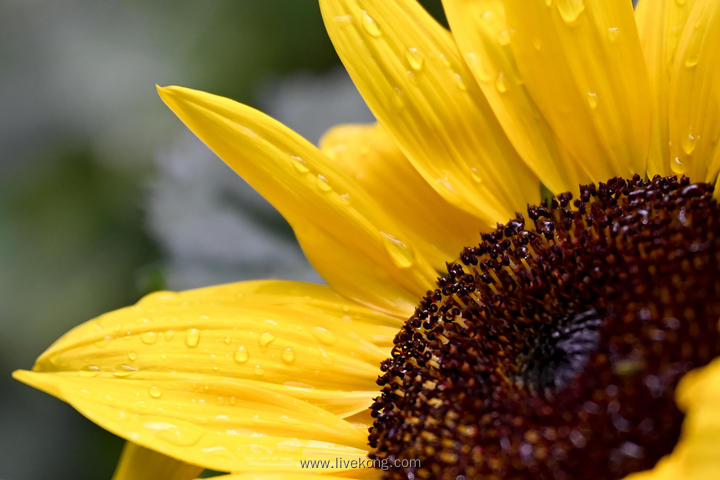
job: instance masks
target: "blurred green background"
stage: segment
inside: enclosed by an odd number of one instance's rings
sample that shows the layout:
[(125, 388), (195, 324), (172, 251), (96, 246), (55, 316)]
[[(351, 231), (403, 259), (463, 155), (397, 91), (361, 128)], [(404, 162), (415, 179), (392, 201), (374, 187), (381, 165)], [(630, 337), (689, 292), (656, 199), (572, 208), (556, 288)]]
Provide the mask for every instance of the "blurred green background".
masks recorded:
[[(225, 0), (154, 2), (131, 0), (121, 2), (4, 0), (0, 5), (0, 149), (0, 316), (0, 480), (110, 478), (123, 442), (90, 423), (65, 404), (10, 379), (11, 370), (28, 367), (49, 344), (72, 327), (103, 312), (131, 303), (147, 292), (164, 287), (183, 288), (238, 279), (271, 276), (319, 281), (295, 244), (290, 228), (257, 195), (192, 138), (156, 96), (154, 84), (180, 84), (228, 96), (270, 112), (315, 142), (324, 129), (335, 123), (371, 119), (342, 69), (326, 35), (317, 4), (309, 0)], [(440, 19), (441, 11), (438, 0), (423, 2)]]

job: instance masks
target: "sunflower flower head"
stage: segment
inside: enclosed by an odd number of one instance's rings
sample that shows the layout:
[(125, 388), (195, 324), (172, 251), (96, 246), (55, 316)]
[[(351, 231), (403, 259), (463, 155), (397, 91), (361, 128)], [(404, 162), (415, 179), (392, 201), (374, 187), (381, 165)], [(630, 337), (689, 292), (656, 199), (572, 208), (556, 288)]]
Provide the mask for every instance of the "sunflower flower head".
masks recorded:
[(33, 371), (15, 371), (15, 378), (66, 401), (91, 420), (128, 440), (115, 479), (191, 479), (207, 468), (227, 473), (226, 480), (346, 478), (427, 479), (522, 478), (710, 479), (720, 477), (720, 209), (716, 184), (720, 163), (720, 5), (716, 0), (641, 0), (636, 11), (628, 0), (443, 0), (450, 31), (440, 25), (413, 0), (319, 0), (326, 27), (340, 57), (377, 120), (377, 124), (335, 126), (316, 147), (263, 113), (228, 99), (181, 87), (159, 87), (160, 97), (191, 130), (288, 218), (305, 253), (329, 286), (267, 280), (152, 294), (135, 305), (100, 316), (71, 330), (38, 358)]

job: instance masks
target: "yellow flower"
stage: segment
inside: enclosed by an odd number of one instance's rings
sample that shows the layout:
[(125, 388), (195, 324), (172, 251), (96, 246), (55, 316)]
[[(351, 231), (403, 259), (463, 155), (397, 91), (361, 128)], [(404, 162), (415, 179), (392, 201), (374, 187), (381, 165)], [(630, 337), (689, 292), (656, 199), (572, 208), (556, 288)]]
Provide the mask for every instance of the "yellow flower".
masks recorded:
[[(579, 283), (596, 281), (593, 293), (614, 289), (600, 263), (625, 283), (637, 273), (638, 264), (613, 270), (616, 254), (593, 259), (590, 249), (610, 238), (620, 253), (637, 246), (682, 245), (686, 234), (718, 207), (706, 198), (710, 189), (669, 181), (614, 183), (580, 194), (592, 215), (564, 223), (558, 216), (568, 199), (548, 206), (553, 223), (540, 216), (528, 243), (519, 242), (523, 221), (504, 227), (506, 235), (484, 236), (488, 250), (461, 250), (479, 243), (480, 234), (540, 201), (540, 184), (556, 194), (615, 177), (685, 174), (694, 182), (714, 182), (720, 169), (720, 3), (715, 0), (642, 0), (634, 13), (630, 0), (443, 0), (452, 34), (411, 0), (319, 0), (327, 29), (340, 57), (379, 123), (336, 127), (325, 136), (319, 149), (258, 111), (225, 98), (180, 87), (159, 88), (160, 96), (186, 125), (289, 220), (304, 251), (329, 286), (280, 281), (245, 282), (184, 292), (151, 294), (136, 305), (103, 315), (70, 331), (41, 355), (32, 371), (15, 371), (15, 378), (62, 399), (99, 425), (129, 441), (115, 478), (191, 478), (206, 468), (232, 473), (229, 479), (290, 479), (380, 477), (383, 471), (365, 468), (372, 401), (383, 390), (371, 413), (378, 418), (371, 438), (379, 460), (415, 460), (401, 454), (424, 452), (423, 466), (392, 471), (394, 475), (440, 476), (434, 467), (475, 464), (470, 471), (507, 472), (530, 464), (540, 472), (567, 452), (579, 462), (601, 458), (584, 436), (608, 431), (618, 447), (605, 453), (608, 465), (638, 464), (649, 469), (628, 478), (719, 478), (720, 461), (720, 359), (684, 375), (677, 389), (677, 405), (685, 414), (681, 430), (660, 455), (637, 444), (638, 432), (674, 427), (654, 424), (651, 405), (648, 419), (622, 417), (609, 396), (627, 394), (613, 384), (581, 405), (585, 412), (545, 410), (544, 398), (573, 385), (581, 371), (610, 361), (613, 378), (645, 379), (644, 393), (663, 390), (660, 376), (635, 377), (650, 358), (700, 355), (704, 362), (685, 365), (679, 375), (712, 359), (718, 351), (717, 317), (695, 318), (718, 307), (710, 294), (691, 304), (687, 298), (717, 290), (717, 269), (693, 284), (677, 276), (658, 277), (655, 294), (683, 307), (680, 318), (664, 318), (669, 331), (654, 329), (644, 358), (623, 352), (594, 353), (601, 323), (626, 317), (610, 310), (602, 314), (594, 307), (558, 318), (561, 340), (547, 347), (574, 357), (548, 367), (549, 359), (528, 349), (521, 354), (509, 339), (545, 310), (572, 304), (588, 291), (564, 278), (582, 261), (600, 262)], [(441, 392), (457, 387), (455, 382), (488, 394), (487, 398), (456, 397), (456, 406), (493, 400), (493, 392), (508, 392), (499, 405), (539, 398), (539, 410), (512, 418), (521, 428), (532, 415), (607, 415), (598, 430), (527, 430), (519, 437), (491, 437), (507, 417), (500, 411), (486, 411), (480, 431), (451, 409), (438, 419)], [(629, 331), (659, 316), (655, 303), (641, 304), (655, 280), (629, 284), (627, 308), (639, 317), (623, 326)], [(648, 270), (705, 268), (699, 258), (717, 259), (717, 250), (681, 261), (676, 250), (666, 250)], [(670, 238), (633, 238), (634, 229), (659, 219), (680, 229)], [(614, 199), (652, 204), (657, 211), (633, 210), (625, 218), (597, 206)], [(456, 325), (438, 334), (430, 333), (438, 311), (455, 318)], [(452, 334), (470, 323), (485, 333), (466, 350), (467, 338)], [(510, 352), (519, 355), (516, 378), (495, 367)], [(700, 253), (717, 246), (713, 229), (686, 250)], [(479, 449), (452, 440), (469, 435), (498, 440)], [(652, 201), (677, 200), (670, 220)], [(416, 341), (426, 349), (447, 346), (448, 358), (417, 350)], [(670, 453), (654, 467), (640, 461)], [(687, 325), (690, 337), (678, 339), (677, 325)], [(452, 450), (438, 440), (450, 429)], [(517, 311), (516, 323), (501, 318)], [(560, 245), (575, 247), (572, 258)]]

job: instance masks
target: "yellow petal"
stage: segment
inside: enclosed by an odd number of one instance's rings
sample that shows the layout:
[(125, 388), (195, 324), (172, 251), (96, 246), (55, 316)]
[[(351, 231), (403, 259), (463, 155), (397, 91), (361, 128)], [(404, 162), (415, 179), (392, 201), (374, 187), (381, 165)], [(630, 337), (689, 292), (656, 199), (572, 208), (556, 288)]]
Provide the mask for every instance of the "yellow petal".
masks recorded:
[[(508, 136), (523, 159), (549, 189), (557, 193), (576, 190), (578, 185), (589, 181), (589, 177), (582, 169), (582, 165), (561, 151), (561, 144), (525, 87), (515, 61), (510, 42), (510, 30), (507, 24), (502, 0), (443, 0), (445, 11), (454, 36), (475, 78)], [(542, 46), (536, 43), (535, 48)]]
[(537, 178), (524, 164), (512, 146), (464, 62), (450, 34), (413, 0), (321, 0), (320, 4), (326, 28), (340, 57), (359, 90), (381, 125), (393, 136), (410, 161), (431, 186), (450, 202), (492, 224), (505, 221), (539, 199), (539, 186)]
[(653, 108), (650, 151), (648, 159), (648, 174), (651, 178), (655, 174), (666, 176), (671, 174), (669, 144), (669, 117), (668, 108), (669, 104), (671, 79), (677, 46), (695, 0), (678, 1), (674, 0), (640, 0), (636, 9), (636, 18), (640, 39), (648, 67), (651, 98)]
[(325, 153), (354, 180), (363, 186), (369, 194), (392, 212), (411, 242), (434, 267), (439, 270), (445, 267), (445, 262), (458, 258), (463, 247), (476, 244), (479, 240), (481, 231), (486, 231), (490, 226), (484, 224), (478, 219), (444, 200), (417, 172), (384, 129), (378, 125), (343, 125), (331, 129), (320, 141), (321, 150)]
[(158, 88), (161, 97), (186, 125), (231, 167), (276, 207), (291, 224), (306, 255), (320, 274), (333, 288), (349, 298), (407, 317), (420, 297), (434, 284), (437, 273), (410, 243), (389, 212), (337, 167), (315, 147), (291, 130), (256, 110), (223, 97), (179, 87)]
[(195, 465), (191, 465), (145, 448), (131, 442), (126, 442), (118, 465), (111, 480), (191, 480), (201, 473), (204, 469)]
[(506, 0), (504, 4), (509, 28), (510, 42), (522, 80), (527, 90), (572, 159), (582, 165), (594, 181), (604, 181), (613, 176), (627, 177), (645, 171), (649, 144), (650, 108), (647, 73), (634, 20), (631, 1), (626, 0)]
[(280, 474), (274, 473), (262, 472), (244, 473), (224, 475), (212, 478), (219, 480), (350, 480), (357, 479), (378, 480), (382, 478), (382, 472), (378, 470), (372, 470), (356, 474), (353, 472), (348, 472), (347, 476), (335, 476), (321, 475), (306, 473), (295, 473), (291, 474), (285, 473)]
[(678, 45), (671, 86), (670, 111), (670, 124), (669, 128), (671, 167), (675, 173), (687, 174), (694, 182), (715, 182), (720, 166), (720, 149), (718, 145), (720, 138), (720, 48), (720, 3), (714, 0), (696, 0)]
[(658, 480), (662, 479), (705, 480), (720, 478), (720, 457), (717, 452), (720, 441), (720, 359), (716, 359), (707, 366), (688, 373), (681, 381), (677, 390), (677, 402), (680, 409), (686, 413), (681, 437), (673, 452), (661, 461), (653, 470), (629, 476), (627, 480)]
[(379, 363), (388, 356), (387, 341), (397, 330), (382, 323), (381, 314), (345, 300), (325, 287), (288, 282), (263, 281), (240, 283), (175, 294), (168, 292), (155, 293), (133, 306), (103, 315), (70, 331), (39, 357), (33, 372), (16, 371), (15, 378), (66, 401), (99, 425), (137, 444), (192, 464), (221, 471), (270, 470), (300, 470), (298, 458), (364, 457), (368, 425), (357, 425), (342, 419), (368, 407), (377, 392), (376, 383)]

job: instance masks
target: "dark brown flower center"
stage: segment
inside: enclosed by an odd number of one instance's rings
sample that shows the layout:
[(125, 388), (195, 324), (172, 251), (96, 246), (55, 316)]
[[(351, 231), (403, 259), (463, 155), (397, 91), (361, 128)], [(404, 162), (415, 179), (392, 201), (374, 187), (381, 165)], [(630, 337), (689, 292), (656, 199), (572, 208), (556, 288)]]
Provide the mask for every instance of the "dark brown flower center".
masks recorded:
[[(414, 478), (451, 479), (461, 478), (544, 479), (616, 479), (651, 467), (677, 443), (683, 418), (674, 401), (675, 388), (682, 375), (720, 355), (720, 207), (712, 198), (712, 186), (673, 177), (644, 181), (637, 177), (583, 187), (576, 201), (568, 193), (528, 210), (529, 223), (521, 216), (483, 236), (479, 246), (464, 249), (458, 262), (452, 263), (397, 335), (391, 358), (384, 362), (378, 384), (384, 388), (371, 409), (375, 422), (370, 431), (371, 455), (391, 467), (386, 474), (387, 479)], [(422, 467), (392, 468), (394, 459), (420, 459)]]

